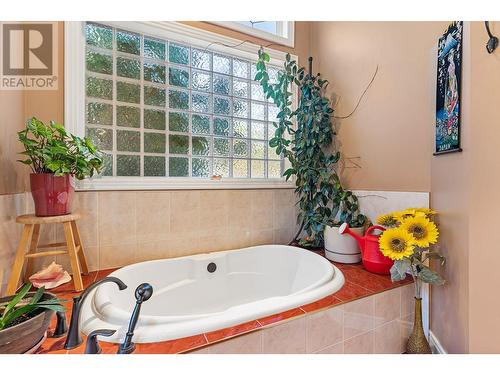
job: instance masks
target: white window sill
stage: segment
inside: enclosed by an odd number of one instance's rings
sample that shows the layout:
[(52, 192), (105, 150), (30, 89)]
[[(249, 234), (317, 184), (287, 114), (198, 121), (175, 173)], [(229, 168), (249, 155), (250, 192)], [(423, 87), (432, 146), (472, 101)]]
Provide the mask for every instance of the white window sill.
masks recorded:
[(145, 177), (100, 177), (81, 181), (77, 181), (75, 189), (79, 191), (108, 190), (196, 190), (219, 189), (286, 189), (295, 188), (294, 181), (284, 181), (280, 179), (266, 179), (230, 179), (215, 181), (217, 180), (190, 178), (170, 178), (160, 179), (156, 177), (149, 178)]

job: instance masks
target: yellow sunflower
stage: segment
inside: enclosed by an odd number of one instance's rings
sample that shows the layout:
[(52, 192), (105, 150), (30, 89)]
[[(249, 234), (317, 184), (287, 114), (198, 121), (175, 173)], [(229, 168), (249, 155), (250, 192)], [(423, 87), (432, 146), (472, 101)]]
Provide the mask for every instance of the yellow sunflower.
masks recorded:
[(430, 219), (431, 218), (435, 215), (437, 214), (437, 212), (428, 208), (411, 208), (408, 210), (414, 210), (416, 214), (415, 216), (425, 216)]
[(416, 213), (417, 212), (411, 209), (407, 209), (403, 211), (397, 211), (393, 213), (394, 216), (396, 220), (400, 223), (401, 223), (406, 219), (410, 217), (414, 217)]
[(414, 250), (415, 245), (415, 240), (413, 236), (405, 230), (398, 227), (385, 230), (379, 237), (379, 243), (380, 249), (383, 255), (393, 260), (398, 260), (404, 257), (408, 257), (412, 255)]
[(404, 230), (413, 235), (415, 242), (417, 246), (425, 248), (432, 244), (436, 243), (439, 235), (439, 233), (436, 225), (431, 221), (424, 216), (419, 216), (411, 218), (411, 217), (404, 220), (399, 228)]
[(377, 224), (382, 225), (386, 227), (390, 227), (395, 225), (399, 223), (398, 222), (393, 213), (388, 213), (390, 214), (386, 214), (380, 215), (377, 219)]

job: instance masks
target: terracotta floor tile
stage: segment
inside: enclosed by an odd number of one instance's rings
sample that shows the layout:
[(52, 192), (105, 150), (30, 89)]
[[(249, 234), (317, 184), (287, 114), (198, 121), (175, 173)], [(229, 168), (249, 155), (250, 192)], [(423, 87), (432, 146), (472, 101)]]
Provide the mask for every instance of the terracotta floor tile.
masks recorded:
[(295, 308), (284, 312), (272, 315), (267, 317), (261, 318), (258, 319), (258, 322), (263, 326), (275, 323), (284, 320), (301, 315), (305, 314), (305, 312), (299, 308)]
[(374, 274), (362, 269), (345, 269), (343, 271), (346, 281), (348, 281), (361, 286), (373, 292), (379, 292), (388, 289), (392, 288), (394, 286), (390, 278), (385, 278), (385, 277)]
[(119, 268), (113, 268), (111, 269), (99, 270), (98, 273), (96, 280), (96, 281), (101, 279), (107, 276), (118, 269)]
[(207, 340), (203, 334), (179, 339), (156, 343), (144, 344), (137, 344), (134, 354), (174, 354), (183, 352), (194, 349), (207, 344)]
[(342, 301), (332, 295), (328, 296), (315, 302), (302, 306), (300, 308), (306, 312), (311, 312), (328, 307), (336, 305), (342, 303)]
[(231, 337), (236, 335), (256, 329), (261, 327), (260, 323), (256, 320), (249, 322), (245, 323), (235, 326), (219, 330), (206, 333), (206, 337), (209, 343), (215, 342), (225, 338)]
[(344, 302), (348, 302), (374, 293), (361, 286), (347, 281), (341, 289), (333, 295), (335, 297), (339, 299)]

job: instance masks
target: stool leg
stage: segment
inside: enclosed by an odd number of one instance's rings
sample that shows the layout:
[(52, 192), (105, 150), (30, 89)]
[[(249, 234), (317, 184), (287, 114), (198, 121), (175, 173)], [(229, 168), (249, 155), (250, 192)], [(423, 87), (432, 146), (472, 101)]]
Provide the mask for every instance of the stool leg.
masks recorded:
[(7, 288), (6, 293), (8, 295), (12, 295), (16, 293), (18, 283), (20, 279), (23, 267), (25, 254), (34, 228), (34, 224), (25, 224), (20, 241), (17, 249), (16, 256)]
[(76, 245), (79, 246), (78, 257), (80, 265), (84, 274), (88, 274), (89, 272), (87, 263), (84, 250), (79, 231), (77, 225), (76, 221), (72, 221), (71, 224)]
[[(29, 253), (34, 253), (37, 249), (40, 236), (40, 224), (34, 224), (33, 232), (31, 238), (31, 240), (29, 248)], [(28, 278), (33, 274), (33, 267), (34, 261), (30, 258), (26, 258), (26, 268), (25, 272), (24, 277), (25, 282), (28, 282)]]
[(74, 240), (73, 231), (70, 222), (63, 222), (64, 230), (67, 246), (68, 252), (70, 259), (71, 266), (73, 273), (74, 282), (75, 290), (79, 291), (83, 290), (83, 284), (80, 271), (75, 243)]

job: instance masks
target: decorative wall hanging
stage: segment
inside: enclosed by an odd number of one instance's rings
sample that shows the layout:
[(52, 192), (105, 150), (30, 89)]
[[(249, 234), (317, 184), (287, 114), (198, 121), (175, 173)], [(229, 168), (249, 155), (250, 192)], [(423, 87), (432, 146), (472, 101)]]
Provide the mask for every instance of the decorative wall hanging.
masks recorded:
[(460, 147), (460, 120), (461, 74), (463, 22), (459, 21), (451, 24), (438, 42), (437, 80), (436, 103), (435, 151), (434, 155), (453, 152), (459, 152), (463, 150)]

